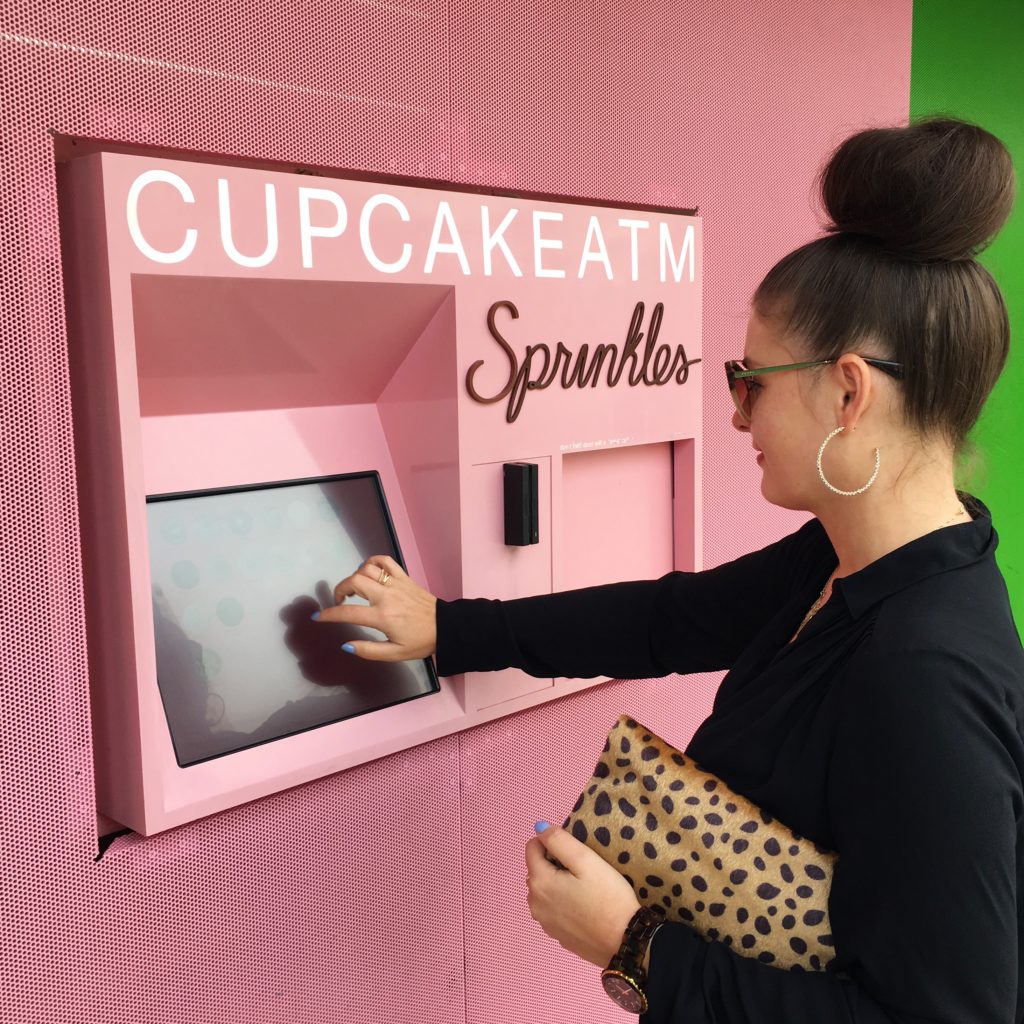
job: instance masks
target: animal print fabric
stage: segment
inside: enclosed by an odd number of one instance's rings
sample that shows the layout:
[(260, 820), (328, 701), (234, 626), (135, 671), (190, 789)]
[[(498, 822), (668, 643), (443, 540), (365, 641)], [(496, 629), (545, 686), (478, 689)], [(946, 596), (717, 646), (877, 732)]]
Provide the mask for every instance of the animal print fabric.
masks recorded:
[(709, 941), (717, 940), (737, 953), (786, 970), (823, 971), (834, 956), (827, 902), (836, 855), (799, 836), (631, 718), (622, 715), (610, 733), (593, 777), (563, 826), (625, 875), (643, 905), (663, 905), (670, 920), (683, 921)]

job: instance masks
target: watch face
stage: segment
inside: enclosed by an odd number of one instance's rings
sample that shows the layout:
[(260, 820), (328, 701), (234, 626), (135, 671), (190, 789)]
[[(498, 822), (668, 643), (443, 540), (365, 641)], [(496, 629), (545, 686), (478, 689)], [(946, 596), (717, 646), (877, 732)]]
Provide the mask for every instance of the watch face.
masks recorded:
[(644, 996), (626, 976), (618, 972), (606, 971), (602, 976), (603, 987), (611, 999), (625, 1011), (638, 1014), (645, 1012), (647, 1008), (647, 1002)]

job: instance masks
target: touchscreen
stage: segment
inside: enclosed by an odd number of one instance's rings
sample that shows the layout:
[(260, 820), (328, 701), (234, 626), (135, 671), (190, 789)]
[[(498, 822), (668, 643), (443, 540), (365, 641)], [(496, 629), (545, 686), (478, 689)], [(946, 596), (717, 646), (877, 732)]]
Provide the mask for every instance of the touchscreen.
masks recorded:
[[(436, 692), (438, 683), (430, 661), (388, 664), (366, 661), (340, 650), (351, 639), (382, 639), (382, 633), (365, 628), (311, 621), (312, 612), (333, 604), (333, 587), (372, 554), (389, 554), (401, 563), (400, 552), (376, 472), (310, 481), (148, 498), (147, 506), (158, 683), (177, 759), (182, 766)], [(356, 596), (345, 603), (366, 603)]]

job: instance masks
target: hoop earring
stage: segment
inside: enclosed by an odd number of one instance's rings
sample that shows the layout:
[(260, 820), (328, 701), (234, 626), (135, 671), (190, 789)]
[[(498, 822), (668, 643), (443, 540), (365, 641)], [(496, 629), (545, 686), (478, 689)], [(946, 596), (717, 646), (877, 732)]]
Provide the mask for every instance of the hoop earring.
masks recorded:
[(845, 426), (839, 426), (828, 435), (820, 447), (817, 458), (817, 470), (822, 483), (830, 490), (838, 495), (853, 496), (863, 493), (873, 484), (879, 472), (880, 460), (879, 448), (874, 449), (875, 458), (874, 471), (866, 484), (855, 490), (842, 490), (834, 486), (825, 476), (822, 466), (822, 460), (827, 444), (839, 433), (845, 430)]

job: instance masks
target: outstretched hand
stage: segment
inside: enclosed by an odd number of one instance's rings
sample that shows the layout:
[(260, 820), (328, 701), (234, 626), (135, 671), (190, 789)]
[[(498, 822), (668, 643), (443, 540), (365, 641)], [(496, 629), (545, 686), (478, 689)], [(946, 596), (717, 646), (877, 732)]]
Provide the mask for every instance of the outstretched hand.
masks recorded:
[[(385, 634), (386, 640), (350, 640), (345, 646), (346, 650), (368, 660), (389, 661), (417, 660), (433, 655), (436, 645), (436, 598), (412, 580), (392, 557), (374, 554), (355, 573), (338, 583), (334, 590), (335, 605), (322, 610), (317, 617), (319, 622), (341, 622), (374, 629)], [(346, 599), (356, 594), (367, 601), (368, 605), (346, 603)]]

